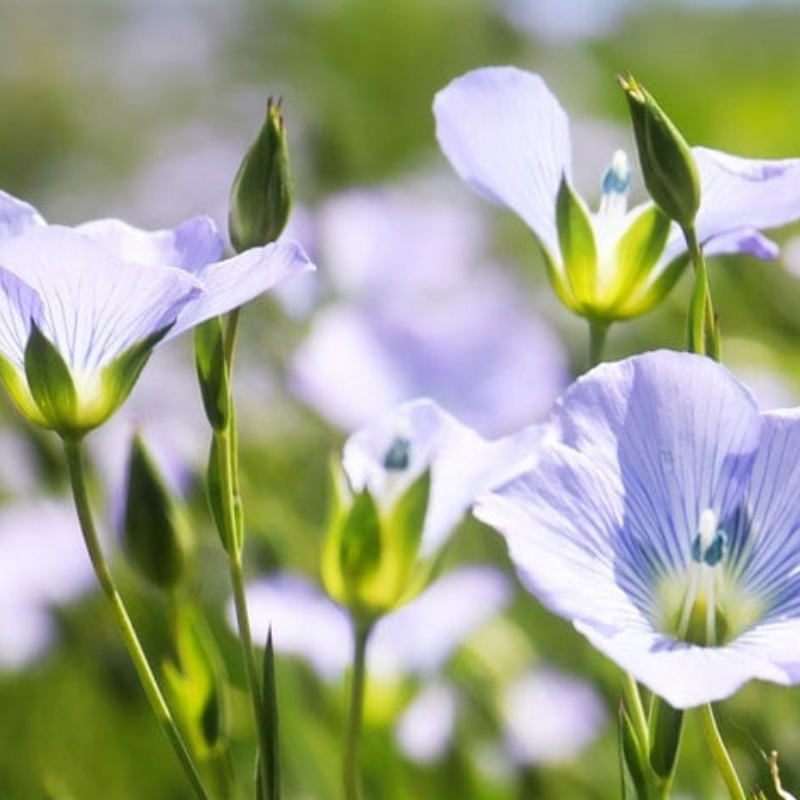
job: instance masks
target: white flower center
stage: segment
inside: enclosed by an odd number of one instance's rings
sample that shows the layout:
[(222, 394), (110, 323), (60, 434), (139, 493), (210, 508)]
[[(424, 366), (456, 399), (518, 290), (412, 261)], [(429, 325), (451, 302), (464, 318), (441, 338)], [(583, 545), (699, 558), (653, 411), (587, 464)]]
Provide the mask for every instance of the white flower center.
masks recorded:
[(679, 640), (710, 647), (723, 645), (753, 624), (763, 614), (763, 605), (737, 582), (727, 563), (729, 536), (720, 526), (718, 514), (712, 509), (706, 508), (701, 512), (690, 548), (690, 560), (684, 573), (666, 577), (659, 587), (658, 594), (661, 614), (659, 628)]
[(624, 151), (618, 150), (613, 154), (612, 159), (603, 176), (601, 196), (597, 213), (592, 215), (592, 219), (598, 262), (598, 291), (601, 293), (614, 283), (617, 275), (617, 260), (616, 251), (617, 245), (627, 226), (626, 216), (631, 173), (628, 157)]

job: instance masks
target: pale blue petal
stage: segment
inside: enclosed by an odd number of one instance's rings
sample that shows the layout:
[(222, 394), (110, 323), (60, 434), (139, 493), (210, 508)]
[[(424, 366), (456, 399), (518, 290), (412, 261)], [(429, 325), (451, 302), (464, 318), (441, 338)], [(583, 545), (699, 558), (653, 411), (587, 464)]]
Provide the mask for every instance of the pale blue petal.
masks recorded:
[(757, 407), (750, 393), (723, 368), (709, 359), (685, 353), (658, 351), (614, 364), (602, 365), (580, 380), (566, 393), (554, 416), (562, 429), (564, 443), (578, 450), (605, 471), (618, 476), (625, 489), (626, 508), (625, 538), (648, 543), (665, 570), (683, 567), (701, 512), (711, 508), (721, 520), (731, 514), (739, 503), (759, 441), (760, 423)]
[(203, 321), (230, 311), (243, 305), (293, 275), (315, 269), (299, 244), (281, 241), (266, 246), (250, 249), (230, 259), (209, 264), (194, 273), (205, 291), (183, 309), (175, 325), (169, 332), (166, 338), (172, 338)]
[[(800, 218), (800, 159), (772, 160), (755, 160), (742, 158), (706, 148), (697, 147), (692, 150), (700, 173), (701, 187), (701, 203), (696, 222), (697, 234), (706, 255), (745, 254), (764, 260), (772, 260), (780, 254), (777, 245), (758, 231), (784, 225)], [(659, 263), (665, 265), (687, 252), (683, 235), (677, 226), (673, 224), (665, 250)]]
[[(783, 621), (793, 617), (800, 625), (800, 477), (800, 409), (763, 414), (762, 442), (753, 468), (747, 503), (743, 505), (731, 530), (731, 563), (729, 570), (744, 587), (760, 599), (765, 604), (764, 615), (766, 621)], [(800, 658), (800, 645), (796, 650)]]
[(0, 266), (0, 351), (5, 358), (20, 369), (24, 369), (24, 353), (30, 334), (32, 321), (41, 326), (43, 311), (42, 301), (38, 293), (16, 275)]
[(45, 221), (36, 209), (28, 203), (24, 202), (5, 192), (0, 191), (0, 239), (18, 235), (31, 226), (45, 226)]
[(570, 174), (571, 156), (568, 119), (561, 106), (538, 75), (510, 67), (492, 67), (473, 71), (456, 79), (436, 95), (434, 106), (439, 144), (458, 174), (474, 189), (492, 201), (508, 206), (525, 221), (555, 261), (559, 252), (555, 218), (557, 193), (562, 177)]
[[(42, 299), (40, 327), (75, 371), (92, 372), (106, 365), (132, 345), (173, 324), (181, 308), (203, 290), (196, 280), (182, 270), (169, 268), (144, 267), (127, 263), (116, 258), (86, 236), (60, 225), (29, 229), (24, 235), (0, 242), (0, 265), (15, 275)], [(24, 292), (17, 297), (22, 306), (29, 301)], [(15, 299), (8, 293), (7, 303)]]
[(504, 534), (511, 558), (527, 588), (553, 611), (569, 619), (583, 619), (593, 626), (614, 630), (647, 626), (651, 592), (647, 582), (647, 570), (640, 569), (644, 587), (622, 586), (617, 577), (616, 537), (623, 524), (624, 496), (618, 479), (597, 469), (585, 457), (558, 444), (550, 444), (532, 471), (481, 497), (474, 508), (475, 517)]
[(194, 274), (210, 263), (218, 261), (223, 255), (224, 245), (214, 223), (209, 217), (199, 216), (188, 220), (173, 229), (146, 231), (116, 219), (95, 220), (78, 226), (74, 229), (94, 240), (112, 255), (121, 260), (141, 265), (178, 267)]
[[(343, 467), (354, 490), (368, 489), (382, 508), (389, 508), (426, 469), (431, 469), (431, 489), (420, 551), (423, 558), (433, 555), (445, 543), (455, 526), (478, 495), (518, 473), (536, 457), (543, 430), (540, 426), (527, 428), (517, 434), (494, 441), (487, 441), (443, 410), (431, 400), (424, 398), (405, 403), (379, 417), (376, 421), (353, 434), (344, 445)], [(404, 470), (387, 469), (385, 462), (388, 451), (399, 438), (408, 441), (408, 465)]]
[[(700, 648), (678, 643), (659, 632), (658, 583), (668, 573), (682, 578), (702, 511), (714, 509), (727, 532), (745, 498), (763, 426), (752, 397), (724, 368), (707, 358), (662, 350), (594, 369), (568, 391), (553, 414), (558, 441), (545, 440), (539, 460), (523, 475), (479, 499), (475, 515), (505, 535), (511, 557), (525, 585), (552, 610), (569, 619), (599, 649), (675, 706), (687, 707), (729, 695), (744, 682), (755, 677), (787, 683), (787, 671), (747, 648)], [(800, 480), (787, 488), (787, 499)]]
[(702, 189), (701, 204), (696, 221), (698, 236), (701, 242), (740, 228), (770, 229), (800, 219), (800, 159), (770, 160), (745, 159), (706, 148), (694, 148), (693, 152), (699, 169)]
[(723, 699), (733, 694), (743, 685), (754, 678), (784, 684), (792, 682), (790, 674), (771, 659), (769, 651), (751, 647), (730, 646), (718, 648), (702, 647), (667, 639), (656, 632), (633, 629), (622, 630), (607, 634), (595, 627), (576, 622), (576, 628), (598, 649), (635, 677), (641, 683), (676, 708), (690, 708)]

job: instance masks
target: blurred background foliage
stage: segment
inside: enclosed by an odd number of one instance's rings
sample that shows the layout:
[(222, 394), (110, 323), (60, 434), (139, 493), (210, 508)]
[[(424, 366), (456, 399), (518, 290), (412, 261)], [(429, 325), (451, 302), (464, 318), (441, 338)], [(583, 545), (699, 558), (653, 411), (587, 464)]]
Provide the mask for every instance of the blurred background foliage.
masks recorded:
[[(293, 233), (303, 242), (304, 217), (337, 193), (372, 185), (393, 185), (426, 171), (442, 174), (451, 194), (470, 194), (449, 171), (436, 145), (431, 108), (433, 94), (455, 76), (479, 65), (511, 63), (541, 72), (569, 112), (574, 128), (578, 184), (589, 198), (614, 147), (632, 148), (625, 105), (614, 76), (632, 69), (668, 111), (691, 142), (754, 157), (800, 156), (800, 9), (795, 2), (717, 3), (547, 0), (0, 0), (0, 186), (38, 207), (48, 220), (68, 223), (114, 215), (144, 227), (168, 227), (196, 213), (209, 213), (225, 228), (228, 188), (242, 154), (260, 125), (267, 95), (281, 95), (289, 129), (299, 221)], [(419, 689), (413, 677), (374, 696), (364, 744), (367, 798), (608, 798), (618, 793), (614, 720), (618, 687), (616, 671), (567, 626), (519, 590), (503, 619), (480, 631), (449, 661), (442, 678), (458, 687), (461, 714), (443, 754), (424, 764), (396, 753), (393, 719)], [(51, 610), (56, 623), (48, 650), (23, 664), (0, 667), (0, 795), (5, 798), (164, 800), (189, 796), (181, 775), (150, 714), (100, 599), (90, 591)], [(243, 475), (251, 573), (290, 569), (314, 579), (326, 509), (327, 463), (346, 435), (292, 394), (287, 376), (291, 354), (308, 329), (310, 318), (266, 297), (244, 314), (236, 383), (241, 411)], [(789, 267), (800, 269), (800, 255), (790, 245), (777, 265), (739, 258), (713, 262), (711, 283), (722, 322), (726, 361), (772, 404), (795, 403), (800, 392), (800, 288)], [(509, 676), (538, 664), (590, 679), (606, 702), (608, 722), (599, 739), (564, 763), (520, 763), (504, 754), (498, 693)], [(281, 657), (278, 665), (287, 799), (338, 797), (344, 694), (342, 684), (324, 682), (299, 658)], [(722, 706), (719, 719), (747, 784), (770, 788), (761, 749), (781, 751), (784, 786), (800, 788), (800, 691), (753, 685)], [(235, 752), (242, 775), (250, 775), (250, 738), (235, 644), (226, 626), (224, 572), (200, 485), (206, 444), (201, 426), (181, 453), (183, 488), (195, 521), (201, 553), (190, 590), (208, 614), (228, 664)], [(586, 331), (554, 301), (529, 233), (509, 213), (479, 204), (491, 227), (491, 254), (524, 283), (533, 307), (563, 340), (572, 375), (583, 369)], [(64, 482), (55, 443), (24, 428), (4, 405), (0, 479), (5, 504), (38, 495), (63, 496)], [(682, 347), (688, 281), (683, 281), (664, 306), (646, 318), (611, 329), (610, 358), (660, 346)], [(168, 653), (164, 601), (137, 581), (120, 558), (117, 564), (152, 653)], [(693, 724), (689, 724), (678, 789), (695, 798), (724, 797)], [(98, 436), (96, 495), (111, 542), (124, 449)], [(484, 561), (511, 575), (499, 537), (468, 521), (454, 543), (449, 563)], [(189, 417), (199, 410), (188, 343), (176, 343), (173, 356), (184, 361), (185, 382), (161, 387), (162, 400)], [(546, 730), (559, 722), (550, 708), (535, 722)], [(30, 531), (30, 560), (41, 555), (35, 524)], [(0, 561), (0, 581), (20, 564)], [(786, 244), (800, 231), (789, 228), (777, 235)], [(147, 370), (166, 370), (159, 352)], [(327, 263), (316, 253), (323, 286)], [(146, 410), (133, 421), (148, 424)]]

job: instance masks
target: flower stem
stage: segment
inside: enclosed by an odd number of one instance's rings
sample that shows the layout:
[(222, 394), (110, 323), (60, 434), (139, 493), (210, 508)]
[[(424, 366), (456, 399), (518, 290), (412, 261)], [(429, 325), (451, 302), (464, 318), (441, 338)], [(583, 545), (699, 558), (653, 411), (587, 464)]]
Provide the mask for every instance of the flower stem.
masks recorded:
[(224, 428), (214, 430), (215, 448), (220, 486), (221, 507), (216, 517), (222, 528), (220, 533), (227, 555), (230, 581), (247, 686), (257, 737), (259, 760), (260, 792), (256, 795), (265, 798), (270, 797), (270, 776), (265, 768), (270, 751), (270, 744), (267, 740), (266, 727), (262, 722), (263, 701), (246, 598), (242, 553), (244, 543), (242, 506), (239, 482), (237, 434), (231, 383), (231, 376), (240, 309), (235, 309), (227, 316), (225, 338), (225, 353), (229, 413)]
[(589, 320), (589, 368), (596, 366), (602, 361), (609, 327), (609, 323)]
[[(243, 538), (241, 527), (241, 504), (239, 491), (233, 413), (230, 422), (223, 430), (214, 432), (221, 488), (222, 507), (219, 519), (224, 528), (221, 537), (226, 546), (230, 582), (233, 596), (236, 619), (245, 673), (257, 735), (260, 763), (264, 764), (270, 750), (261, 716), (263, 707), (261, 689), (246, 598), (243, 564), (242, 560)], [(262, 768), (261, 775), (263, 797), (268, 797), (268, 774)]]
[(748, 800), (739, 780), (718, 728), (711, 704), (706, 704), (700, 708), (700, 712), (703, 731), (713, 759), (727, 787), (731, 800)]
[(720, 332), (711, 297), (706, 263), (698, 241), (695, 228), (691, 226), (683, 229), (685, 239), (695, 275), (695, 281), (691, 301), (688, 325), (688, 345), (691, 352), (707, 355), (717, 361), (720, 361)]
[(75, 506), (86, 547), (98, 582), (111, 607), (114, 617), (148, 700), (157, 719), (173, 748), (184, 770), (198, 800), (209, 800), (207, 792), (174, 720), (139, 640), (134, 626), (105, 559), (95, 527), (87, 490), (81, 439), (64, 438), (63, 442)]
[(372, 627), (372, 623), (364, 624), (354, 622), (354, 651), (351, 681), (350, 705), (347, 726), (343, 771), (344, 791), (345, 800), (360, 800), (360, 781), (359, 754), (366, 682), (366, 650)]
[(623, 695), (626, 709), (633, 723), (634, 730), (641, 745), (646, 752), (649, 747), (649, 735), (647, 719), (638, 686), (633, 676), (629, 673), (625, 672), (623, 678)]

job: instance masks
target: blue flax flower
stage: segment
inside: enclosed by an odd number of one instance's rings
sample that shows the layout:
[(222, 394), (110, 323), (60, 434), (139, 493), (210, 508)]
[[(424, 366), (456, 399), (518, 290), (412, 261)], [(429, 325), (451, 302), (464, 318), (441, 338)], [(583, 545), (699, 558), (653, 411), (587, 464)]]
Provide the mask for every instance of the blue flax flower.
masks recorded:
[[(72, 435), (92, 429), (109, 417), (126, 397), (153, 347), (209, 318), (236, 308), (290, 275), (311, 265), (299, 247), (288, 242), (249, 249), (235, 258), (223, 259), (223, 243), (211, 219), (197, 216), (170, 230), (142, 231), (116, 219), (99, 220), (72, 227), (48, 224), (32, 206), (0, 191), (0, 376), (19, 410), (33, 422)], [(46, 341), (32, 356), (31, 343)]]
[[(649, 202), (627, 209), (631, 172), (624, 152), (615, 153), (602, 180), (599, 208), (593, 213), (572, 188), (570, 131), (567, 115), (540, 76), (511, 67), (492, 67), (475, 70), (456, 79), (438, 93), (434, 104), (439, 144), (458, 174), (481, 195), (514, 211), (530, 227), (542, 247), (551, 283), (562, 302), (574, 312), (594, 321), (606, 323), (643, 314), (663, 299), (680, 276), (687, 262), (682, 233)], [(701, 204), (696, 220), (697, 235), (707, 254), (746, 253), (764, 259), (777, 257), (778, 247), (759, 232), (800, 218), (800, 159), (750, 160), (699, 147), (692, 150), (700, 174)]]
[(759, 413), (752, 396), (726, 369), (705, 357), (660, 351), (597, 367), (573, 385), (555, 407), (551, 432), (534, 467), (480, 499), (475, 515), (504, 534), (513, 560), (526, 586), (553, 611), (569, 619), (593, 645), (676, 708), (686, 708), (724, 698), (753, 677), (786, 685), (800, 680), (800, 409)]

